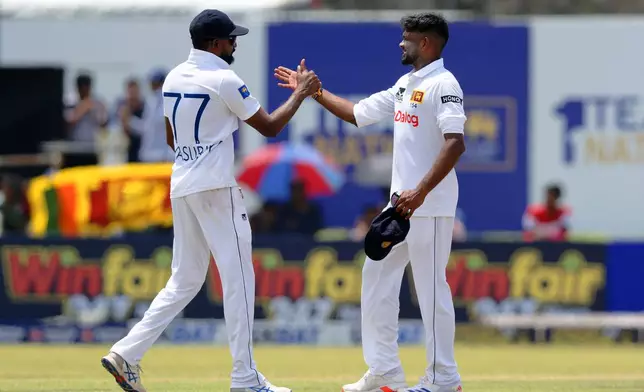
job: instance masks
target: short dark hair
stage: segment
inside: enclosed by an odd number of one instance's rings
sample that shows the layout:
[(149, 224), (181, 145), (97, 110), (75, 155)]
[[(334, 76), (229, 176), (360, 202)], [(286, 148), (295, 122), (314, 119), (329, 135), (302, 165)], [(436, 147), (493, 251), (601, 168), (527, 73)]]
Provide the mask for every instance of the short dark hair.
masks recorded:
[(207, 39), (203, 39), (191, 38), (192, 44), (194, 49), (205, 51), (207, 50), (210, 45), (210, 42), (213, 40)]
[(449, 39), (449, 30), (447, 21), (442, 15), (435, 13), (425, 12), (403, 17), (400, 22), (401, 25), (404, 30), (410, 32), (416, 32), (426, 34), (435, 34), (443, 40), (442, 48), (444, 48)]
[(296, 178), (291, 181), (290, 186), (291, 189), (304, 189), (305, 187), (305, 183), (302, 179)]
[(78, 75), (76, 79), (76, 83), (77, 87), (91, 87), (92, 83), (92, 78), (90, 74), (88, 73), (82, 73)]
[(555, 184), (550, 184), (552, 185), (547, 186), (547, 193), (549, 193), (553, 195), (557, 200), (561, 198), (562, 194), (562, 190), (560, 186)]

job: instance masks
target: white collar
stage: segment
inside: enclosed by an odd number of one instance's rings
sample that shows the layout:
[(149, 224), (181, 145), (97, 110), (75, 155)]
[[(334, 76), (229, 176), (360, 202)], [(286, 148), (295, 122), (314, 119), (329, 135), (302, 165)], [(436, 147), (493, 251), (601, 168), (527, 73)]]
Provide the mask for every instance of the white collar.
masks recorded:
[(420, 78), (422, 78), (428, 75), (434, 71), (444, 67), (444, 62), (442, 58), (439, 58), (439, 59), (435, 61), (412, 73), (413, 76)]
[(188, 61), (198, 64), (207, 64), (216, 66), (222, 69), (226, 69), (231, 68), (229, 64), (219, 57), (209, 52), (193, 48), (190, 52), (188, 59)]

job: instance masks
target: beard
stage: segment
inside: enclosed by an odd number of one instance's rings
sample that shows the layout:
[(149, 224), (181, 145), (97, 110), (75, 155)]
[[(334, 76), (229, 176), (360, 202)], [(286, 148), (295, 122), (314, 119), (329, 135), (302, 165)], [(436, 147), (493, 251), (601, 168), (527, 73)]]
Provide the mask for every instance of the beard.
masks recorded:
[(232, 64), (234, 61), (235, 60), (232, 54), (232, 53), (230, 54), (223, 54), (220, 56), (224, 61), (230, 65), (232, 65)]
[(232, 65), (235, 59), (234, 60), (233, 54), (235, 50), (234, 49), (229, 53), (222, 53), (219, 57), (227, 63), (227, 64)]
[(411, 65), (416, 61), (417, 57), (418, 56), (413, 56), (413, 55), (407, 52), (404, 52), (401, 58), (401, 63), (404, 65)]

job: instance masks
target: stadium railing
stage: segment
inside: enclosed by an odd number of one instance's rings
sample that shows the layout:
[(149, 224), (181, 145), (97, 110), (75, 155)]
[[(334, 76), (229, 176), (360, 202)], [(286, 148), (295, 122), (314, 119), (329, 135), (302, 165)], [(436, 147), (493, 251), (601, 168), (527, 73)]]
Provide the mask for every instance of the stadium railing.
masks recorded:
[(552, 329), (599, 329), (612, 328), (626, 330), (636, 330), (639, 338), (644, 337), (644, 312), (639, 313), (601, 312), (592, 312), (594, 313), (580, 314), (563, 313), (559, 314), (528, 314), (524, 315), (514, 314), (504, 314), (479, 316), (477, 320), (481, 325), (503, 329), (509, 328), (524, 329), (530, 329), (535, 331), (535, 340), (542, 342), (546, 340), (547, 330)]

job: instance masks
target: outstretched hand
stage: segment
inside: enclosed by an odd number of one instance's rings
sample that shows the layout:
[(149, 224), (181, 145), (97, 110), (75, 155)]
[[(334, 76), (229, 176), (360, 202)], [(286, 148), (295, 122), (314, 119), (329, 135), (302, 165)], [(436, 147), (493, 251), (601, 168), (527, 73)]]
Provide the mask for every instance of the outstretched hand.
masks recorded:
[(275, 69), (275, 77), (282, 82), (277, 85), (284, 88), (288, 88), (294, 91), (300, 91), (308, 96), (312, 95), (318, 91), (321, 87), (321, 83), (316, 74), (312, 71), (308, 70), (305, 63), (305, 59), (302, 59), (296, 70), (298, 71), (294, 71), (285, 67), (281, 66)]
[(317, 76), (314, 72), (307, 69), (304, 58), (303, 58), (297, 68), (297, 71), (295, 77), (297, 85), (294, 91), (301, 91), (304, 95), (308, 96), (312, 95), (316, 92), (321, 88), (321, 82)]
[(278, 83), (278, 87), (287, 88), (293, 90), (297, 87), (298, 83), (296, 76), (296, 72), (288, 68), (281, 66), (277, 67), (279, 68), (274, 69), (274, 76), (282, 83)]

